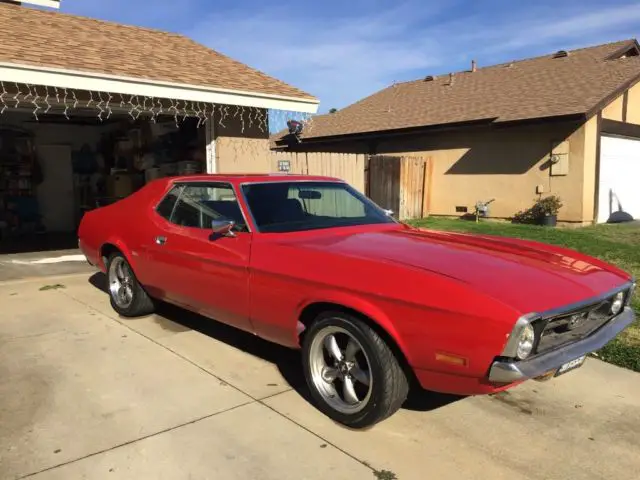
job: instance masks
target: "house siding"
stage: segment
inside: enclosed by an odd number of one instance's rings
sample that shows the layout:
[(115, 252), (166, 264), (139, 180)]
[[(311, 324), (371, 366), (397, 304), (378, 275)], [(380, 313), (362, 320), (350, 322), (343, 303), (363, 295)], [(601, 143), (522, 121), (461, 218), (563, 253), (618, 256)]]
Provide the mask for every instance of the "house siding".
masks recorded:
[(623, 95), (620, 95), (614, 100), (605, 107), (602, 111), (602, 117), (606, 119), (619, 121), (623, 121)]
[(627, 123), (638, 124), (640, 125), (640, 82), (628, 90), (627, 107), (627, 117), (626, 119)]
[[(430, 159), (432, 167), (428, 194), (429, 214), (459, 216), (456, 207), (461, 206), (472, 212), (477, 201), (495, 200), (490, 206), (490, 217), (509, 218), (519, 211), (530, 207), (538, 197), (537, 187), (542, 186), (543, 196), (554, 194), (560, 196), (564, 204), (559, 214), (559, 221), (585, 223), (593, 220), (596, 154), (597, 122), (595, 117), (584, 124), (572, 122), (550, 122), (534, 125), (453, 130), (422, 135), (402, 136), (365, 141), (347, 141), (327, 143), (303, 143), (296, 147), (297, 150), (349, 153), (370, 153), (401, 156), (422, 156)], [(557, 152), (568, 153), (568, 169), (566, 175), (552, 175), (550, 160), (553, 148)]]
[[(224, 116), (217, 110), (214, 119), (214, 131), (217, 173), (266, 173), (271, 170), (270, 163), (269, 133), (267, 128), (248, 110), (242, 109), (237, 112), (233, 109)], [(261, 118), (266, 118), (267, 112), (263, 109)]]
[(583, 186), (582, 219), (586, 222), (594, 219), (595, 213), (595, 198), (597, 175), (596, 176), (597, 160), (597, 146), (599, 133), (598, 128), (598, 121), (596, 115), (587, 122), (580, 129), (583, 134)]
[(267, 173), (271, 171), (268, 139), (243, 138), (235, 137), (225, 137), (221, 136), (216, 139), (216, 157), (218, 172), (227, 174), (236, 173)]
[[(574, 124), (547, 124), (547, 125), (494, 129), (470, 132), (460, 131), (409, 140), (398, 140), (379, 142), (377, 152), (381, 154), (410, 155), (420, 155), (431, 158), (433, 165), (430, 199), (430, 213), (436, 215), (459, 215), (456, 211), (456, 206), (465, 206), (471, 212), (477, 201), (495, 200), (490, 207), (490, 217), (509, 218), (518, 211), (530, 207), (538, 196), (536, 189), (539, 184), (543, 189), (543, 195), (554, 194), (561, 196), (564, 206), (558, 215), (561, 221), (580, 222), (592, 220), (593, 197), (587, 206), (584, 201), (588, 196), (584, 191), (585, 168), (590, 168), (584, 163), (587, 132), (595, 153), (594, 130), (591, 125), (578, 126)], [(550, 175), (550, 158), (552, 146), (568, 140), (569, 165), (567, 175), (555, 176)], [(591, 164), (595, 169), (595, 154), (589, 156), (593, 157)]]

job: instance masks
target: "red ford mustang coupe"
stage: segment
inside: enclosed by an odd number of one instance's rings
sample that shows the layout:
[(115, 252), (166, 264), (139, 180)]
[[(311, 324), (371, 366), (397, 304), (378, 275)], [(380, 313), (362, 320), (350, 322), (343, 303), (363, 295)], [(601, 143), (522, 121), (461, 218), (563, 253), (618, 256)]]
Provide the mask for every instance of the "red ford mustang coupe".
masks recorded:
[(107, 274), (112, 307), (123, 317), (151, 314), (156, 300), (170, 302), (288, 347), (301, 348), (303, 369), (315, 404), (330, 418), (354, 428), (367, 427), (392, 415), (403, 403), (413, 382), (427, 390), (466, 395), (493, 393), (532, 378), (551, 378), (581, 366), (587, 354), (603, 346), (635, 319), (629, 301), (635, 286), (629, 274), (598, 260), (563, 248), (515, 239), (419, 230), (401, 223), (341, 180), (323, 177), (284, 175), (203, 175), (155, 180), (121, 201), (85, 214), (79, 230), (79, 244), (87, 259)]

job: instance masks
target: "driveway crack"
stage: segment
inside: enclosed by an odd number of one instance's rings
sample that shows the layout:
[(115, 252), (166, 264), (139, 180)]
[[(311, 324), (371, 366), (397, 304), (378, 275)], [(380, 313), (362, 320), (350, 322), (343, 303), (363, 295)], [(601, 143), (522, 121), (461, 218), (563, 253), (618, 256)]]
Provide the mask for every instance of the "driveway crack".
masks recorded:
[(143, 436), (131, 440), (117, 445), (91, 453), (81, 457), (77, 458), (24, 475), (16, 477), (15, 480), (22, 480), (49, 471), (75, 463), (86, 459), (124, 447), (165, 433), (173, 431), (186, 426), (194, 424), (199, 422), (234, 410), (251, 404), (256, 403), (252, 400), (240, 404), (211, 414), (209, 414), (198, 418)]

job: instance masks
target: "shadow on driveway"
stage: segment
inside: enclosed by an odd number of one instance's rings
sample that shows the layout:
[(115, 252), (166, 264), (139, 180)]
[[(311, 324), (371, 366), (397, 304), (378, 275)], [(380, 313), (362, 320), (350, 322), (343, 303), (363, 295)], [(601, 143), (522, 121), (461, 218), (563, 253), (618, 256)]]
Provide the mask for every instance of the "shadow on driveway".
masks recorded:
[[(211, 338), (224, 343), (275, 365), (287, 383), (308, 402), (312, 404), (302, 369), (302, 364), (299, 351), (290, 349), (262, 339), (259, 337), (173, 305), (157, 301), (156, 314), (159, 317), (155, 320), (165, 329), (176, 332), (194, 330)], [(409, 396), (402, 408), (409, 410), (425, 412), (440, 408), (466, 397), (426, 391), (414, 384), (411, 389)], [(106, 294), (108, 290), (106, 277), (101, 271), (90, 277), (89, 283)]]

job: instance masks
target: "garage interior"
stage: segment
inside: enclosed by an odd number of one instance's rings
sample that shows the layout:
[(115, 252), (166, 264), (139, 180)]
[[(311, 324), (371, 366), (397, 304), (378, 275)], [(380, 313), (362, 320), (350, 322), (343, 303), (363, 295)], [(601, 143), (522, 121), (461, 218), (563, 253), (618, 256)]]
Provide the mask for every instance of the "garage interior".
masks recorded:
[(201, 104), (163, 100), (111, 95), (77, 91), (64, 95), (50, 87), (16, 86), (12, 92), (3, 84), (0, 96), (0, 244), (0, 253), (55, 250), (77, 247), (76, 231), (83, 214), (87, 211), (128, 196), (153, 179), (168, 176), (206, 172), (206, 128), (201, 128), (206, 121), (206, 106)]

